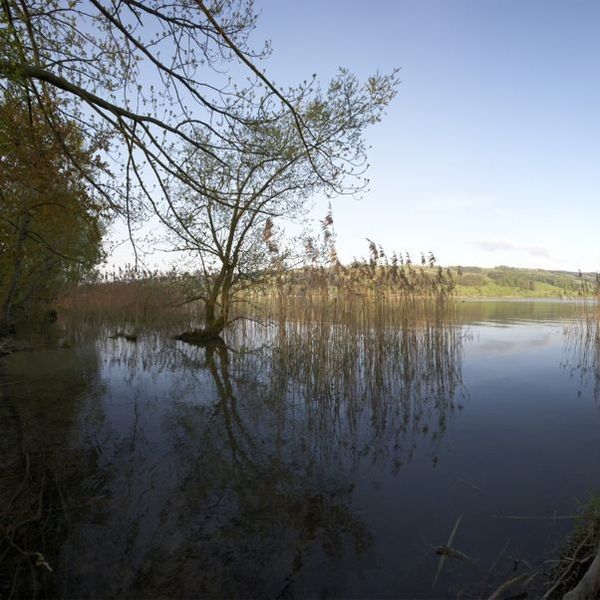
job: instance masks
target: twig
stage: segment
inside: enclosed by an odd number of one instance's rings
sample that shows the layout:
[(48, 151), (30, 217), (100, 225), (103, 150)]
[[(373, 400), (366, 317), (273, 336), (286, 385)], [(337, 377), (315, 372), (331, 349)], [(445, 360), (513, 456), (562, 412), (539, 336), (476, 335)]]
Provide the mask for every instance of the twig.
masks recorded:
[(573, 559), (570, 559), (570, 562), (557, 579), (552, 586), (548, 589), (543, 598), (543, 600), (548, 600), (552, 595), (564, 582), (567, 576), (570, 572), (574, 565), (579, 564), (575, 559), (579, 552), (588, 542), (591, 536), (591, 532), (589, 532), (573, 553)]
[(457, 482), (462, 484), (484, 495), (487, 495), (487, 492), (480, 487), (473, 483), (463, 478), (457, 478)]
[(499, 600), (504, 592), (511, 587), (520, 583), (526, 580), (530, 577), (528, 573), (523, 573), (503, 583), (489, 598), (489, 600)]
[(563, 596), (563, 600), (585, 600), (593, 598), (597, 598), (600, 592), (600, 543), (599, 545), (594, 560), (576, 587)]
[[(451, 547), (462, 518), (462, 515), (457, 518), (457, 519), (453, 529), (448, 539), (446, 546)], [(432, 585), (432, 590), (436, 584), (444, 564), (446, 560), (446, 556), (444, 553), (440, 558), (435, 576)]]
[(512, 539), (508, 538), (503, 548), (495, 559), (490, 568), (488, 572), (489, 573), (493, 573), (493, 572), (501, 559), (505, 554)]

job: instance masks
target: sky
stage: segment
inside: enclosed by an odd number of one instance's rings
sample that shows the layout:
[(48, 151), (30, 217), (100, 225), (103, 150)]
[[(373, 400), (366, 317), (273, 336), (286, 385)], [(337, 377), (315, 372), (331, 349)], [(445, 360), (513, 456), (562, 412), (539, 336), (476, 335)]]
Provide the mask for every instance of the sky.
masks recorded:
[[(280, 88), (309, 79), (314, 72), (325, 84), (342, 65), (364, 79), (375, 72), (386, 73), (399, 66), (401, 85), (382, 122), (367, 130), (371, 186), (360, 200), (345, 196), (332, 202), (339, 257), (345, 262), (368, 254), (366, 237), (382, 245), (388, 253), (408, 250), (414, 258), (431, 250), (443, 265), (507, 266), (590, 271), (600, 271), (600, 243), (597, 231), (600, 221), (600, 1), (574, 0), (350, 0), (254, 0), (260, 16), (251, 40), (256, 49), (268, 38), (274, 47), (271, 57), (259, 65)], [(323, 218), (328, 207), (324, 198), (315, 198), (313, 220)], [(131, 262), (127, 244), (123, 244), (110, 262)], [(151, 258), (160, 265), (159, 254)]]
[[(512, 266), (592, 271), (600, 269), (600, 244), (597, 230), (600, 223), (600, 1), (506, 0), (306, 0), (256, 0), (260, 16), (254, 40), (271, 39), (273, 54), (263, 65), (268, 76), (281, 86), (302, 80), (315, 73), (325, 82), (343, 65), (362, 78), (377, 71), (384, 73), (400, 66), (401, 86), (383, 121), (368, 131), (371, 188), (360, 201), (345, 197), (334, 200), (333, 207), (339, 253), (344, 261), (367, 254), (366, 237), (374, 240), (390, 251), (433, 252), (444, 265)], [(314, 217), (325, 215), (325, 201), (316, 201)]]

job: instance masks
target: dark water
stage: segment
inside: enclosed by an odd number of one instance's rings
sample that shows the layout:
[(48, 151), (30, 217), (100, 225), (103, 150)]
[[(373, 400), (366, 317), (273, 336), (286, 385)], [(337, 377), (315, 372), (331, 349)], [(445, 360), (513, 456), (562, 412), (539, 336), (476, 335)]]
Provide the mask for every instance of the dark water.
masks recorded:
[[(531, 302), (462, 302), (458, 319), (434, 318), (402, 326), (386, 324), (370, 328), (288, 324), (286, 328), (248, 326), (228, 336), (228, 347), (194, 348), (155, 333), (142, 334), (136, 343), (108, 337), (106, 330), (78, 337), (68, 329), (57, 346), (0, 358), (0, 432), (5, 456), (21, 442), (45, 473), (58, 473), (66, 524), (57, 527), (44, 556), (54, 570), (44, 577), (54, 596), (99, 598), (196, 597), (487, 597), (499, 584), (526, 569), (535, 570), (554, 555), (571, 528), (580, 502), (600, 489), (600, 405), (597, 392), (596, 338), (578, 324), (573, 303)], [(458, 521), (452, 546), (471, 558), (469, 562), (448, 557), (434, 583), (440, 560), (434, 548), (445, 544)], [(0, 486), (16, 485), (19, 479), (3, 478)]]

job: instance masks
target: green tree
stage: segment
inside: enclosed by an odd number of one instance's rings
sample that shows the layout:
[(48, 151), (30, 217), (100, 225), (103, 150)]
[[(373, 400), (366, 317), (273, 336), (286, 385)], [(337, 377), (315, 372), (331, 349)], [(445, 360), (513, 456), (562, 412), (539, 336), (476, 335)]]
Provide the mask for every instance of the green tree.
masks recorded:
[(395, 95), (396, 76), (375, 76), (362, 85), (350, 72), (341, 69), (325, 91), (316, 87), (291, 90), (290, 96), (303, 96), (293, 109), (311, 133), (310, 139), (303, 139), (293, 122), (294, 116), (274, 102), (268, 92), (260, 101), (262, 114), (269, 117), (250, 126), (234, 122), (229, 127), (228, 136), (236, 141), (237, 149), (215, 150), (214, 155), (200, 154), (192, 144), (187, 147), (180, 160), (195, 181), (194, 189), (174, 183), (167, 211), (156, 210), (175, 239), (176, 249), (194, 253), (198, 258), (203, 275), (199, 297), (204, 300), (206, 328), (197, 334), (201, 338), (216, 338), (230, 320), (232, 298), (237, 289), (272, 271), (274, 264), (281, 264), (282, 257), (273, 238), (274, 220), (278, 218), (295, 219), (303, 215), (309, 198), (316, 193), (355, 193), (365, 188), (366, 147), (363, 135), (366, 127), (379, 121), (386, 107)]
[[(47, 94), (53, 93), (62, 99), (61, 111), (70, 120), (76, 120), (87, 140), (110, 141), (113, 177), (82, 173), (118, 214), (130, 221), (132, 214), (146, 206), (166, 210), (174, 200), (172, 181), (202, 196), (205, 191), (188, 164), (180, 162), (180, 152), (183, 144), (208, 161), (219, 163), (233, 154), (248, 154), (251, 165), (262, 158), (262, 147), (246, 142), (260, 128), (268, 127), (275, 111), (278, 122), (286, 114), (288, 127), (293, 128), (315, 177), (332, 193), (339, 192), (338, 177), (331, 177), (331, 160), (322, 160), (323, 144), (319, 140), (321, 120), (328, 118), (325, 108), (314, 104), (314, 116), (301, 111), (314, 92), (314, 78), (283, 92), (255, 65), (270, 54), (269, 44), (255, 50), (249, 40), (257, 20), (252, 0), (4, 0), (0, 1), (0, 87), (17, 83), (43, 111)], [(65, 158), (79, 168), (69, 144), (63, 139)], [(330, 144), (328, 150), (334, 155), (347, 149)], [(236, 86), (230, 70), (242, 67)], [(44, 115), (50, 126), (56, 126), (52, 112)]]
[[(103, 205), (93, 196), (81, 173), (83, 168), (89, 175), (102, 166), (84, 146), (79, 130), (73, 123), (61, 123), (61, 138), (67, 140), (79, 164), (78, 170), (65, 159), (62, 146), (40, 112), (30, 105), (18, 94), (8, 93), (0, 107), (0, 333), (5, 333), (11, 329), (21, 313), (35, 305), (48, 306), (64, 283), (77, 280), (102, 258), (101, 241), (103, 229)], [(56, 106), (47, 109), (57, 110)]]

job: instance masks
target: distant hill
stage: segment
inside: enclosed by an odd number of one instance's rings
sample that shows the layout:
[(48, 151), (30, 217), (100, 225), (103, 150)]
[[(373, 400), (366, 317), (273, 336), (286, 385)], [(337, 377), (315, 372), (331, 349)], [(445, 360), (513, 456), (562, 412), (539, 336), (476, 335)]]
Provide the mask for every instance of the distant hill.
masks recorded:
[[(470, 267), (461, 267), (462, 274), (457, 277), (457, 295), (472, 297), (480, 296), (489, 297), (571, 297), (590, 296), (598, 293), (598, 278), (596, 273), (582, 273), (556, 270), (528, 269), (499, 266), (492, 268)], [(451, 267), (452, 271), (457, 272), (459, 267)]]

